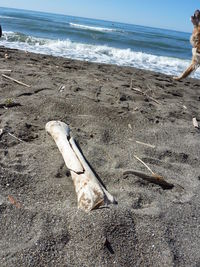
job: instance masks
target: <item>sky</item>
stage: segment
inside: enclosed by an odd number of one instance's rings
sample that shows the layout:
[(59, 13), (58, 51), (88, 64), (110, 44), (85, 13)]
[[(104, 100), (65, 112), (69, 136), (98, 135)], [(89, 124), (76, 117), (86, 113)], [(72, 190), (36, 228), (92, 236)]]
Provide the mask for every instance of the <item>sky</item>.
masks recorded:
[(82, 17), (100, 19), (112, 21), (128, 23), (153, 27), (168, 29), (178, 30), (186, 32), (192, 32), (192, 25), (189, 19), (196, 9), (200, 9), (200, 0), (56, 0), (0, 0), (0, 7), (6, 7), (39, 11), (63, 14)]

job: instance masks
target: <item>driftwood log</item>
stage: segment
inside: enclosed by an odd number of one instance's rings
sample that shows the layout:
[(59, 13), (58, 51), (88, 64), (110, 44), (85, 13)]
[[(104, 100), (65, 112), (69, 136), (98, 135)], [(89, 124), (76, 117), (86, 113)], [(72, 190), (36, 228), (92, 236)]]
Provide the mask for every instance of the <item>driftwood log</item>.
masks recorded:
[(114, 198), (106, 189), (103, 185), (98, 179), (93, 172), (76, 144), (74, 138), (70, 136), (70, 129), (68, 125), (60, 121), (51, 121), (46, 124), (46, 131), (51, 135), (64, 159), (65, 163), (71, 174), (77, 196), (78, 204), (78, 208), (82, 209), (87, 212), (104, 204), (116, 203)]

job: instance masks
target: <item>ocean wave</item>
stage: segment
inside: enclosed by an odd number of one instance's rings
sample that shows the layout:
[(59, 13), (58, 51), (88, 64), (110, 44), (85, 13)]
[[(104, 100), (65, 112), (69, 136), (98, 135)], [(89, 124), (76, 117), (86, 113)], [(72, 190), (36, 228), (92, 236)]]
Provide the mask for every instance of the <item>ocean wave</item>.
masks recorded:
[(72, 27), (73, 27), (81, 29), (89, 30), (93, 31), (106, 32), (116, 32), (119, 30), (115, 29), (108, 28), (98, 27), (90, 26), (86, 25), (71, 23), (68, 24)]
[(18, 33), (18, 32), (4, 31), (2, 37), (2, 43), (4, 42), (8, 43), (12, 43), (16, 45), (18, 44), (19, 46), (21, 43), (22, 47), (24, 42), (25, 43), (31, 45), (41, 45), (45, 44), (47, 40), (46, 39), (38, 38), (26, 35), (27, 34)]
[(5, 16), (0, 15), (0, 18), (11, 18), (13, 17)]
[[(1, 44), (7, 47), (11, 48), (15, 48), (32, 52), (36, 53), (52, 55), (56, 56), (60, 56), (68, 58), (108, 64), (114, 64), (122, 66), (128, 66), (135, 67), (141, 69), (149, 70), (166, 74), (171, 75), (178, 75), (184, 71), (188, 66), (190, 62), (189, 60), (184, 60), (176, 58), (161, 56), (154, 55), (142, 52), (134, 51), (130, 49), (124, 49), (116, 48), (104, 45), (97, 45), (80, 43), (69, 40), (57, 40), (57, 41), (46, 39), (32, 37), (17, 33), (9, 32), (4, 32)], [(198, 69), (192, 77), (200, 79), (200, 72)]]
[(18, 17), (8, 16), (6, 16), (0, 15), (0, 18), (5, 19), (20, 19)]

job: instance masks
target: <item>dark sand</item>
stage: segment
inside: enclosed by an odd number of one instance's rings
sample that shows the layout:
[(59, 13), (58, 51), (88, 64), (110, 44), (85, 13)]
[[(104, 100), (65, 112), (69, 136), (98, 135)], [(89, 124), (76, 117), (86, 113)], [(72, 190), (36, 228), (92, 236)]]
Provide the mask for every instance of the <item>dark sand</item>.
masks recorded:
[[(200, 169), (199, 165), (200, 151), (200, 131), (194, 128), (192, 122), (194, 116), (200, 122), (200, 80), (191, 79), (175, 83), (170, 76), (132, 68), (90, 63), (22, 52), (0, 47), (0, 69), (12, 69), (11, 73), (4, 73), (15, 79), (31, 85), (30, 89), (2, 77), (0, 72), (0, 127), (5, 130), (0, 139), (0, 267), (31, 266), (115, 266), (119, 267), (126, 266), (181, 266), (200, 266)], [(71, 178), (63, 163), (63, 159), (51, 137), (45, 133), (45, 124), (50, 120), (61, 120), (68, 123), (85, 156), (104, 183), (117, 200), (118, 204), (92, 211), (89, 215), (78, 209), (75, 192)], [(135, 169), (149, 173), (145, 167), (135, 159), (134, 155), (138, 156), (155, 172), (164, 176), (166, 180), (175, 185), (172, 190), (164, 190), (158, 185), (148, 183), (132, 175), (123, 176), (123, 172), (129, 169)], [(161, 103), (159, 104), (130, 88), (131, 78), (133, 87), (138, 88)], [(136, 143), (137, 140), (156, 146), (152, 148)], [(8, 133), (20, 138), (23, 142), (18, 141)], [(8, 58), (4, 59), (6, 53)]]

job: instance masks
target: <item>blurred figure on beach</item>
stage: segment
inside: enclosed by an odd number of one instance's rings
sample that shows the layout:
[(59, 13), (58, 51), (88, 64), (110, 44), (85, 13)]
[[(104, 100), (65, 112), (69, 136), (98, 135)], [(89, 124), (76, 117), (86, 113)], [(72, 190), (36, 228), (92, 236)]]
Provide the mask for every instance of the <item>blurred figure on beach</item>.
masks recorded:
[(0, 24), (0, 38), (2, 35), (2, 28)]

